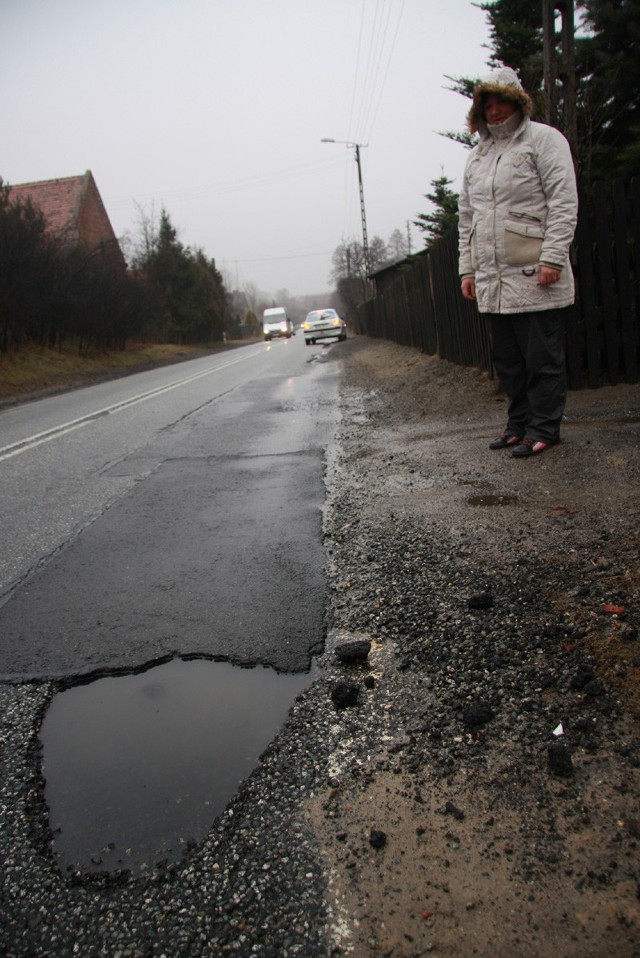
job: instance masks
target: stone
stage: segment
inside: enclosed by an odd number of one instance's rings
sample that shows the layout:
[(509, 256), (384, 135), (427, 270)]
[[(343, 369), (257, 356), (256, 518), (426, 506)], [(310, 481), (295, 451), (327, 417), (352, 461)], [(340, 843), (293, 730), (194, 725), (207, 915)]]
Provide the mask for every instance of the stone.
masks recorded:
[(451, 815), (456, 821), (462, 821), (465, 817), (465, 813), (460, 809), (451, 801), (447, 801), (443, 809), (443, 814), (447, 815)]
[(484, 703), (477, 703), (464, 707), (462, 717), (463, 724), (469, 728), (476, 728), (485, 724), (493, 718), (494, 713), (490, 706)]
[(331, 698), (336, 708), (341, 709), (356, 705), (358, 701), (359, 691), (359, 686), (352, 683), (342, 682), (338, 682), (333, 688), (331, 692)]
[(354, 640), (337, 646), (335, 649), (335, 654), (340, 661), (347, 664), (365, 662), (369, 654), (371, 646), (371, 642), (367, 640)]
[(571, 755), (564, 743), (559, 742), (548, 745), (547, 754), (547, 764), (549, 772), (555, 776), (567, 778), (573, 776), (573, 765)]
[(493, 595), (488, 592), (483, 592), (472, 596), (467, 601), (468, 607), (472, 609), (484, 609), (491, 608), (494, 603)]
[(377, 829), (372, 829), (370, 833), (369, 841), (372, 847), (378, 849), (384, 847), (387, 841), (387, 836), (385, 832)]

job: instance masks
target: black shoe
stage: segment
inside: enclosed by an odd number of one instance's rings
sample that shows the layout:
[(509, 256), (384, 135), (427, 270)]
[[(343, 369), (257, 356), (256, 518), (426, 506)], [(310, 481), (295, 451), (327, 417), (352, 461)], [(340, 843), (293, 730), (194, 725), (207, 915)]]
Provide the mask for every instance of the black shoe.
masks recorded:
[(525, 438), (520, 444), (515, 446), (512, 452), (512, 456), (516, 458), (524, 458), (539, 454), (556, 444), (552, 441), (538, 440), (531, 438)]
[(489, 448), (493, 450), (498, 450), (517, 445), (522, 442), (522, 437), (507, 433), (503, 433), (489, 444)]

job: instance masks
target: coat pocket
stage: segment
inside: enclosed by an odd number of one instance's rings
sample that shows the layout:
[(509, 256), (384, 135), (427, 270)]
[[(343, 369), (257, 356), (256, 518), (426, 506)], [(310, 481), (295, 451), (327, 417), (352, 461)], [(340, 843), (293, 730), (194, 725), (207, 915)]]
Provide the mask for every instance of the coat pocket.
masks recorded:
[(505, 259), (507, 264), (513, 266), (523, 266), (537, 263), (541, 252), (544, 235), (542, 226), (538, 223), (529, 223), (521, 221), (504, 221), (505, 241)]

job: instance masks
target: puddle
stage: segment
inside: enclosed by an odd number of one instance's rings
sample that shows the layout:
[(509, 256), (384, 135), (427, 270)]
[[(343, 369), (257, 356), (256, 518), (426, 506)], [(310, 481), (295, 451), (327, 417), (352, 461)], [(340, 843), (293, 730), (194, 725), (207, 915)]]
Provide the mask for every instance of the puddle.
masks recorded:
[(518, 500), (516, 496), (512, 495), (479, 495), (470, 497), (467, 501), (470, 506), (481, 506), (492, 507), (516, 504)]
[(242, 668), (223, 662), (178, 659), (137, 674), (104, 678), (63, 691), (53, 698), (40, 730), (45, 788), (55, 859), (61, 871), (101, 872), (128, 869), (137, 874), (165, 861), (176, 862), (189, 844), (200, 841), (257, 763), (258, 758), (279, 731), (297, 694), (312, 683), (313, 674), (280, 674), (266, 667)]

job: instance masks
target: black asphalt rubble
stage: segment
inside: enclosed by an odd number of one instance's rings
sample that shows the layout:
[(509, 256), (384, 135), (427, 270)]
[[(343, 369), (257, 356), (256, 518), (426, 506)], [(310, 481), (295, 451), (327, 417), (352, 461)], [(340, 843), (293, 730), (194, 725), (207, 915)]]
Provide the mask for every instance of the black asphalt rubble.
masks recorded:
[[(60, 876), (51, 858), (39, 766), (38, 727), (55, 688), (49, 684), (1, 685), (2, 759), (0, 854), (4, 863), (0, 953), (10, 956), (279, 956), (492, 956), (640, 956), (639, 557), (640, 387), (625, 385), (569, 394), (563, 444), (525, 462), (487, 448), (505, 424), (505, 399), (490, 378), (395, 345), (358, 337), (330, 348), (326, 358), (342, 368), (341, 417), (336, 444), (327, 454), (324, 525), (328, 574), (327, 641), (315, 684), (297, 698), (282, 732), (202, 844), (187, 848), (181, 864), (134, 875)], [(331, 693), (342, 684), (358, 693), (338, 708)], [(362, 651), (350, 661), (335, 651), (353, 643)]]

